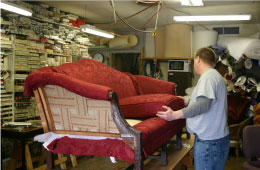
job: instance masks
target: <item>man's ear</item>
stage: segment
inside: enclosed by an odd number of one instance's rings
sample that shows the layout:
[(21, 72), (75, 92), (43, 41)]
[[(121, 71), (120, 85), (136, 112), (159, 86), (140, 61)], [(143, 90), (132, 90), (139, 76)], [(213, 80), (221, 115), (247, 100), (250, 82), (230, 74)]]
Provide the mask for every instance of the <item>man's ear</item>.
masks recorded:
[(200, 56), (195, 57), (197, 58), (197, 62), (200, 63)]

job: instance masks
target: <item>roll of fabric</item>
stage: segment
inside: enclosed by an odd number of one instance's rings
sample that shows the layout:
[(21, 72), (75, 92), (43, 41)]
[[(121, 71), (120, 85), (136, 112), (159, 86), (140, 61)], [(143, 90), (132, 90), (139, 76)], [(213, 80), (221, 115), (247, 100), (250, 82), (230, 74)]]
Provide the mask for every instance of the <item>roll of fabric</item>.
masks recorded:
[(260, 59), (260, 40), (257, 40), (253, 41), (249, 44), (244, 53), (246, 56), (252, 59)]
[(191, 38), (192, 26), (191, 26), (187, 24), (170, 24), (165, 26), (164, 38), (165, 42), (164, 57), (171, 58), (191, 58)]
[(155, 43), (155, 56), (161, 58), (159, 57), (164, 57), (164, 53), (165, 41), (165, 35), (164, 37), (165, 30), (163, 29), (158, 29), (156, 30)]
[(251, 69), (252, 68), (252, 64), (251, 59), (247, 58), (249, 59), (246, 59), (244, 64), (246, 69)]
[(109, 48), (122, 48), (133, 47), (137, 45), (138, 41), (138, 39), (136, 35), (125, 35), (123, 36), (118, 37), (120, 36), (118, 36), (115, 38), (109, 41)]
[(204, 47), (215, 45), (217, 44), (218, 33), (216, 31), (210, 30), (203, 30), (199, 31), (193, 32), (193, 42), (192, 40), (193, 55), (195, 55), (196, 51), (201, 48)]
[[(155, 36), (153, 32), (146, 33), (145, 36), (144, 54), (144, 57), (155, 57), (155, 56), (159, 58), (164, 57), (164, 46), (165, 48), (164, 42), (165, 44), (164, 36), (164, 32), (165, 32), (163, 28), (158, 28), (155, 33)], [(148, 28), (150, 29), (146, 29), (146, 31), (154, 31), (154, 28)]]
[(231, 56), (232, 56), (237, 60), (239, 60), (243, 55), (244, 53), (248, 58), (255, 59), (260, 59), (260, 40), (252, 38), (233, 37), (225, 37), (221, 39), (220, 39), (217, 44), (220, 46), (221, 46), (228, 49)]

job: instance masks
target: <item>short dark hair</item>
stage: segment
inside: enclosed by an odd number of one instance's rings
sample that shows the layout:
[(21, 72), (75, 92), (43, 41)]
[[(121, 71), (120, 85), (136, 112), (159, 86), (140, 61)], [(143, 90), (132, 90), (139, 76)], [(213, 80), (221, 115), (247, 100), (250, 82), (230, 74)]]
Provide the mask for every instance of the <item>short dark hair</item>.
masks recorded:
[(195, 57), (195, 59), (198, 55), (202, 61), (214, 67), (216, 63), (216, 57), (215, 53), (212, 49), (208, 48), (204, 48), (206, 47), (202, 48), (199, 48), (201, 49), (197, 50)]

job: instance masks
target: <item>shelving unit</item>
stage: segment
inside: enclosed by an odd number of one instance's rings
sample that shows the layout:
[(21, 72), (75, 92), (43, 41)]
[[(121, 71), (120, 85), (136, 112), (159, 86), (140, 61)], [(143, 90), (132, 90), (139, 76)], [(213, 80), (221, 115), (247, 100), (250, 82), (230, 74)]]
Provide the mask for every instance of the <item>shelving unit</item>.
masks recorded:
[[(53, 23), (49, 15), (51, 12), (43, 6), (22, 2), (23, 5), (29, 5), (34, 10), (33, 17), (27, 17), (16, 14), (8, 13), (1, 16), (1, 32), (8, 33), (3, 36), (4, 40), (1, 39), (1, 69), (1, 94), (1, 111), (2, 123), (7, 121), (26, 121), (38, 117), (38, 113), (35, 100), (34, 98), (29, 98), (23, 95), (25, 80), (29, 73), (44, 66), (58, 66), (65, 63), (70, 63), (76, 61), (80, 58), (90, 58), (88, 51), (88, 46), (93, 44), (89, 42), (88, 35), (80, 30), (79, 28), (61, 23), (54, 22), (56, 16), (53, 16)], [(5, 79), (6, 73), (10, 75)]]
[(1, 123), (5, 123), (8, 122), (13, 121), (14, 110), (13, 100), (14, 99), (13, 92), (10, 90), (5, 88), (5, 80), (10, 80), (12, 75), (10, 70), (11, 68), (9, 63), (10, 61), (13, 57), (13, 46), (11, 37), (5, 34), (1, 34), (1, 52), (0, 50), (1, 56), (1, 78), (0, 76), (1, 84)]
[(154, 61), (155, 69), (157, 64), (159, 61), (177, 60), (192, 60), (192, 58), (188, 58), (187, 56), (187, 58), (181, 57), (169, 57), (171, 58), (167, 57), (142, 57), (144, 56), (138, 58), (139, 68), (142, 75), (144, 75), (143, 62), (145, 60), (152, 60)]
[(23, 95), (24, 87), (26, 78), (30, 72), (45, 66), (46, 60), (47, 59), (42, 58), (42, 55), (46, 55), (44, 54), (45, 48), (44, 50), (44, 45), (45, 44), (34, 41), (21, 39), (21, 38), (25, 38), (27, 36), (19, 36), (19, 40), (17, 35), (13, 35), (14, 39), (14, 50), (13, 65), (14, 65), (13, 72), (14, 77), (13, 80), (14, 91), (13, 89), (14, 95), (14, 121), (22, 121), (30, 119), (32, 119), (38, 116), (38, 115), (34, 98), (30, 98)]

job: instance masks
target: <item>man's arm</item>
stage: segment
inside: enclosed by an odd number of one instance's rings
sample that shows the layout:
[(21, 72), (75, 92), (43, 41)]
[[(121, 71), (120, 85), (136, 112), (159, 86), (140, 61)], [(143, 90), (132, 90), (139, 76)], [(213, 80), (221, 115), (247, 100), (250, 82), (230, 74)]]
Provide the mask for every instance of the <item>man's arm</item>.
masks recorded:
[(197, 101), (190, 106), (186, 107), (187, 108), (182, 109), (184, 119), (185, 118), (189, 118), (194, 117), (203, 113), (207, 112), (210, 108), (211, 104), (213, 100), (214, 99), (208, 99), (207, 97), (201, 96), (197, 98)]
[(164, 106), (162, 107), (167, 110), (165, 111), (158, 111), (156, 115), (161, 118), (168, 121), (184, 118), (188, 118), (196, 116), (206, 112), (209, 110), (213, 99), (209, 99), (203, 96), (199, 97), (198, 97), (196, 102), (190, 106), (181, 110), (173, 111), (170, 107)]

